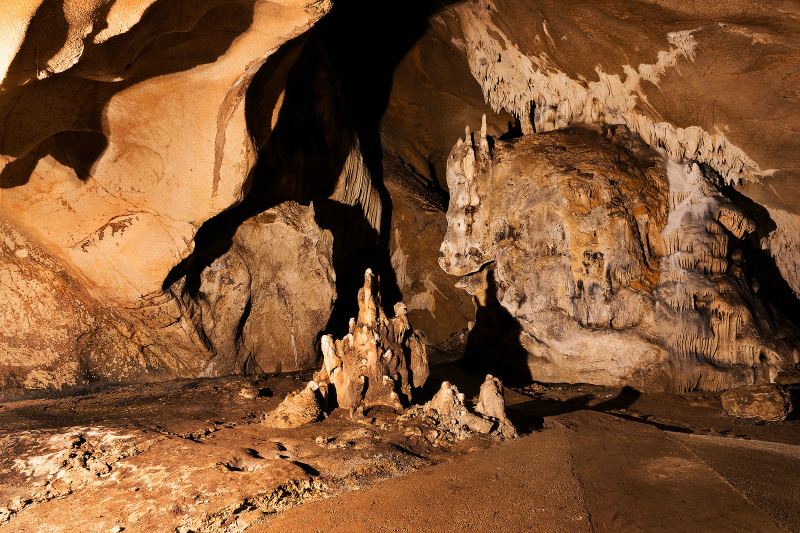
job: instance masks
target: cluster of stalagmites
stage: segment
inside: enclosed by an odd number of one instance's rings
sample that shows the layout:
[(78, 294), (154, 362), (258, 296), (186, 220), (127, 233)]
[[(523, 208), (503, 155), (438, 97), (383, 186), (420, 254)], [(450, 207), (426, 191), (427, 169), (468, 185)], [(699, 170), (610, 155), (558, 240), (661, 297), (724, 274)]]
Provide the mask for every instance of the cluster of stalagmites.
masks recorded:
[(770, 382), (796, 372), (798, 331), (758, 294), (758, 281), (748, 272), (744, 240), (758, 228), (757, 222), (723, 193), (717, 175), (692, 161), (673, 162), (662, 152), (651, 149), (623, 126), (593, 125), (502, 141), (487, 138), (485, 122), (480, 132), (458, 141), (448, 160), (447, 179), (451, 197), (447, 215), (449, 226), (440, 251), (440, 265), (446, 272), (464, 277), (460, 283), (485, 307), (496, 301), (495, 312), (509, 314), (520, 324), (511, 343), (527, 352), (527, 372), (540, 381), (590, 382), (603, 385), (629, 384), (644, 390), (723, 390), (731, 387)]
[(412, 398), (412, 387), (422, 387), (429, 373), (425, 346), (409, 324), (404, 303), (398, 303), (394, 305), (395, 317), (390, 319), (386, 317), (381, 306), (380, 294), (375, 285), (375, 276), (367, 269), (363, 288), (359, 290), (358, 298), (359, 312), (357, 319), (351, 319), (348, 334), (343, 339), (335, 341), (330, 335), (322, 336), (323, 369), (314, 376), (316, 381), (324, 385), (329, 384), (334, 387), (338, 406), (353, 411), (378, 405), (385, 405), (399, 410)]
[[(264, 423), (272, 427), (286, 428), (297, 427), (317, 420), (328, 410), (338, 407), (348, 410), (352, 418), (363, 419), (364, 409), (383, 405), (400, 412), (411, 403), (413, 390), (423, 386), (429, 374), (428, 363), (425, 346), (409, 324), (404, 304), (395, 304), (395, 318), (388, 318), (383, 312), (376, 278), (370, 270), (366, 270), (364, 287), (358, 293), (359, 317), (350, 320), (350, 332), (342, 340), (335, 340), (329, 335), (322, 337), (323, 367), (303, 389), (290, 393), (276, 409), (265, 415)], [(491, 435), (502, 438), (516, 438), (516, 430), (506, 416), (502, 382), (489, 374), (482, 386), (474, 412), (467, 407), (464, 395), (448, 382), (443, 382), (440, 389), (431, 400), (422, 406), (413, 406), (397, 419), (401, 422), (420, 416), (437, 428), (433, 443), (451, 443), (475, 434)]]
[(362, 414), (365, 408), (382, 405), (401, 410), (412, 399), (412, 389), (423, 386), (429, 372), (425, 346), (409, 324), (404, 303), (397, 303), (394, 308), (396, 317), (388, 319), (382, 308), (376, 279), (371, 270), (366, 270), (363, 288), (358, 293), (359, 314), (357, 318), (351, 319), (348, 334), (342, 340), (334, 340), (330, 334), (322, 337), (323, 366), (304, 390), (290, 394), (278, 408), (267, 416), (267, 423), (279, 427), (294, 427), (317, 419), (330, 402), (350, 412), (351, 416)]
[(476, 434), (487, 435), (503, 439), (517, 438), (517, 430), (506, 416), (502, 382), (488, 374), (481, 387), (477, 404), (470, 411), (464, 394), (447, 381), (443, 382), (440, 389), (430, 401), (421, 406), (413, 406), (400, 420), (420, 418), (438, 429), (431, 440), (436, 444), (451, 444)]

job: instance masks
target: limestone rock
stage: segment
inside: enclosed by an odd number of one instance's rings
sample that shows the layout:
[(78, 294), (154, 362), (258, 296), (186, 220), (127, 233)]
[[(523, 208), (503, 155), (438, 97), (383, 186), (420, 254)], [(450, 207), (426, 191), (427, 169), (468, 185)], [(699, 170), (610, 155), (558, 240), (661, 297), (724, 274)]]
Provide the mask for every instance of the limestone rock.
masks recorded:
[(756, 419), (764, 421), (783, 421), (792, 412), (792, 404), (790, 394), (778, 385), (772, 384), (768, 385), (758, 385), (729, 390), (721, 395), (722, 406), (728, 414), (735, 417)]
[(487, 375), (485, 380), (480, 389), (479, 397), (479, 401), (474, 410), (479, 414), (490, 419), (497, 420), (498, 424), (497, 432), (505, 438), (513, 438), (517, 436), (516, 429), (506, 415), (505, 410), (504, 388), (502, 382), (497, 378)]
[(368, 269), (365, 274), (364, 285), (358, 294), (359, 315), (350, 321), (350, 333), (341, 340), (335, 340), (329, 335), (322, 337), (323, 367), (314, 377), (317, 382), (333, 386), (338, 405), (352, 413), (358, 409), (379, 405), (400, 409), (412, 399), (412, 388), (421, 387), (428, 376), (428, 363), (424, 345), (413, 331), (407, 317), (405, 305), (401, 303), (395, 304), (395, 318), (386, 317), (382, 308), (376, 277)]
[[(322, 14), (305, 11), (306, 1), (277, 2), (262, 0), (234, 3), (212, 0), (198, 4), (179, 0), (138, 0), (123, 3), (31, 0), (16, 4), (3, 35), (4, 56), (0, 60), (0, 111), (5, 127), (0, 135), (0, 166), (2, 173), (0, 204), (4, 217), (51, 247), (52, 252), (83, 277), (91, 291), (120, 306), (131, 306), (145, 296), (159, 291), (170, 269), (191, 252), (193, 236), (204, 221), (242, 200), (258, 148), (268, 137), (279, 108), (286, 75), (299, 50), (297, 41), (281, 47), (308, 29)], [(259, 111), (267, 119), (255, 122), (244, 112), (249, 85), (262, 66), (272, 73), (269, 83), (260, 84)], [(66, 39), (58, 38), (54, 27), (63, 28)]]
[[(517, 434), (513, 424), (506, 418), (504, 408), (494, 395), (498, 390), (502, 390), (502, 384), (495, 378), (488, 376), (481, 390), (481, 399), (492, 406), (488, 409), (479, 403), (474, 412), (467, 407), (464, 395), (458, 391), (457, 387), (445, 381), (431, 400), (424, 405), (411, 408), (401, 419), (407, 419), (418, 417), (432, 421), (438, 429), (434, 443), (451, 444), (476, 434), (489, 435), (498, 438), (516, 438)], [(499, 417), (480, 411), (492, 409)]]
[(749, 2), (737, 1), (694, 8), (680, 3), (655, 0), (642, 9), (632, 4), (610, 4), (604, 0), (576, 1), (554, 4), (540, 1), (484, 0), (456, 4), (445, 11), (459, 22), (448, 26), (454, 40), (460, 42), (475, 79), (481, 84), (486, 101), (496, 110), (506, 110), (518, 118), (525, 133), (550, 131), (570, 125), (599, 121), (623, 125), (640, 134), (650, 147), (663, 146), (673, 160), (692, 159), (713, 168), (729, 183), (747, 182), (740, 190), (761, 204), (797, 214), (800, 167), (796, 147), (800, 141), (800, 118), (794, 111), (800, 102), (793, 80), (800, 68), (794, 49), (798, 46), (798, 21), (793, 10), (780, 10), (767, 14)]
[(335, 274), (332, 264), (332, 235), (317, 225), (313, 206), (304, 207), (292, 202), (286, 202), (243, 222), (234, 233), (230, 250), (215, 260), (199, 274), (199, 280), (183, 279), (171, 289), (184, 306), (184, 314), (190, 317), (194, 327), (207, 341), (212, 354), (205, 364), (203, 375), (216, 376), (244, 372), (264, 372), (289, 371), (312, 368), (317, 364), (316, 336), (325, 328), (336, 297)]
[(303, 389), (299, 391), (290, 393), (277, 408), (266, 414), (263, 423), (269, 427), (278, 428), (295, 428), (318, 420), (322, 414), (322, 410), (317, 395), (318, 385), (312, 381)]
[(794, 111), (800, 104), (794, 81), (800, 70), (800, 62), (793, 50), (800, 45), (798, 19), (790, 9), (768, 15), (749, 2), (738, 1), (698, 8), (660, 0), (650, 2), (645, 10), (626, 3), (609, 8), (604, 0), (551, 4), (539, 1), (483, 0), (457, 4), (435, 18), (434, 25), (446, 27), (453, 41), (460, 44), (475, 79), (481, 85), (485, 99), (494, 110), (513, 113), (524, 133), (553, 131), (570, 125), (600, 122), (625, 125), (653, 148), (662, 147), (673, 161), (692, 160), (715, 170), (727, 183), (770, 210), (771, 217), (781, 229), (772, 233), (763, 249), (771, 250), (780, 271), (797, 295), (797, 276), (799, 260), (795, 229), (800, 209), (800, 161), (796, 147), (800, 141), (800, 117)]
[(469, 296), (455, 286), (458, 278), (444, 273), (437, 265), (438, 249), (447, 229), (447, 223), (445, 215), (446, 206), (440, 196), (430, 190), (423, 178), (407, 166), (396, 156), (384, 155), (384, 180), (392, 199), (391, 236), (390, 240), (391, 264), (409, 316), (416, 329), (424, 333), (425, 341), (436, 346), (453, 334), (467, 327), (468, 322), (475, 319), (475, 308)]
[(505, 412), (505, 402), (503, 394), (504, 389), (501, 381), (491, 375), (487, 375), (485, 380), (480, 389), (479, 400), (475, 410), (482, 415), (503, 420), (507, 419)]
[[(5, 332), (0, 340), (0, 386), (4, 391), (65, 390), (98, 381), (125, 382), (239, 372), (249, 364), (249, 370), (315, 365), (310, 329), (323, 326), (331, 303), (313, 309), (314, 318), (287, 304), (270, 299), (282, 297), (265, 290), (282, 282), (260, 274), (249, 278), (244, 259), (265, 257), (260, 244), (250, 253), (230, 258), (226, 276), (205, 285), (258, 283), (253, 291), (224, 291), (213, 303), (231, 311), (214, 313), (211, 342), (199, 314), (188, 313), (186, 303), (162, 290), (173, 268), (193, 251), (195, 234), (206, 221), (242, 201), (248, 190), (257, 155), (275, 127), (288, 71), (302, 48), (303, 35), (330, 7), (329, 3), (246, 1), (133, 0), (128, 2), (23, 0), (1, 13), (0, 65), (0, 225), (26, 241), (23, 248), (33, 251), (24, 269), (13, 268), (16, 277), (0, 289), (0, 299), (8, 302)], [(286, 312), (308, 322), (264, 331), (279, 324), (255, 313), (246, 334), (241, 331), (248, 301), (262, 306), (268, 312)], [(271, 361), (263, 353), (274, 348), (287, 356)], [(260, 235), (243, 235), (239, 237), (254, 247)], [(6, 250), (15, 253), (16, 237), (6, 240)], [(246, 355), (237, 345), (252, 341)], [(274, 333), (287, 343), (271, 344)], [(318, 295), (323, 299), (332, 295), (324, 287)]]
[(774, 312), (758, 295), (747, 264), (753, 257), (748, 241), (760, 225), (738, 204), (726, 197), (714, 172), (691, 161), (677, 163), (650, 149), (623, 126), (576, 128), (499, 142), (487, 137), (485, 123), (481, 131), (458, 142), (447, 165), (451, 198), (447, 216), (449, 225), (438, 262), (446, 272), (467, 276), (461, 283), (484, 309), (493, 307), (496, 315), (507, 317), (510, 343), (528, 354), (526, 363), (518, 362), (515, 371), (526, 371), (537, 381), (587, 382), (606, 385), (629, 384), (640, 389), (683, 390), (698, 388), (716, 390), (775, 379), (780, 372), (793, 371), (797, 356), (797, 329)]
[(159, 357), (158, 347), (152, 346), (145, 334), (127, 324), (123, 318), (83, 291), (80, 279), (73, 275), (45, 249), (34, 241), (0, 221), (0, 397), (4, 398), (55, 391), (77, 390), (93, 381), (119, 382), (132, 381), (146, 381), (169, 375), (168, 359)]

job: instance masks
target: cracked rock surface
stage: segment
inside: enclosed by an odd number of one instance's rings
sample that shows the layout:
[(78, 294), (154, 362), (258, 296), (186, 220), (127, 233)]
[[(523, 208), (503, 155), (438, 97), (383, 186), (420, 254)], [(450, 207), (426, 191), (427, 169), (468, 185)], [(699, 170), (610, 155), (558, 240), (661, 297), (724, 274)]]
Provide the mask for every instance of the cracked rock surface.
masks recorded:
[[(163, 531), (216, 533), (242, 531), (302, 502), (335, 495), (383, 479), (397, 476), (445, 459), (470, 447), (488, 447), (489, 441), (475, 440), (461, 447), (435, 445), (418, 436), (433, 430), (420, 422), (399, 421), (396, 411), (383, 407), (371, 408), (359, 421), (351, 420), (341, 408), (315, 423), (296, 428), (270, 427), (261, 422), (263, 413), (273, 411), (287, 393), (292, 397), (303, 394), (303, 380), (286, 375), (257, 379), (223, 378), (128, 386), (65, 399), (11, 401), (0, 406), (0, 531), (28, 532), (47, 531), (66, 533), (124, 528), (128, 532)], [(244, 388), (254, 388), (261, 393), (248, 399), (238, 393)], [(423, 428), (408, 433), (407, 427)]]

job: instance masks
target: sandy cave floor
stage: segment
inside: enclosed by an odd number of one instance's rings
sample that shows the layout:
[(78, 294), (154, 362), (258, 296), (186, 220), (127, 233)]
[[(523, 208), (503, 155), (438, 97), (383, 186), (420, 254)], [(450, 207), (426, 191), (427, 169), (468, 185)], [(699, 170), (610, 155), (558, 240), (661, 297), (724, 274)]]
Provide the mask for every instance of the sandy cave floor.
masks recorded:
[[(800, 531), (800, 419), (768, 424), (734, 419), (723, 412), (717, 393), (639, 395), (636, 391), (581, 385), (536, 385), (506, 390), (507, 411), (522, 437), (504, 443), (476, 436), (448, 447), (435, 440), (435, 429), (418, 419), (398, 422), (397, 413), (387, 408), (368, 409), (363, 420), (353, 421), (341, 410), (334, 410), (325, 420), (295, 429), (271, 429), (261, 423), (262, 414), (276, 407), (287, 393), (302, 387), (310, 375), (297, 374), (267, 377), (196, 380), (119, 387), (67, 398), (7, 402), (0, 406), (0, 524), (0, 532), (219, 531), (233, 532), (312, 531), (316, 532), (405, 531)], [(466, 373), (457, 364), (435, 355), (425, 399), (447, 378), (469, 397), (476, 396), (483, 377)], [(247, 387), (261, 392), (255, 399), (239, 395)]]

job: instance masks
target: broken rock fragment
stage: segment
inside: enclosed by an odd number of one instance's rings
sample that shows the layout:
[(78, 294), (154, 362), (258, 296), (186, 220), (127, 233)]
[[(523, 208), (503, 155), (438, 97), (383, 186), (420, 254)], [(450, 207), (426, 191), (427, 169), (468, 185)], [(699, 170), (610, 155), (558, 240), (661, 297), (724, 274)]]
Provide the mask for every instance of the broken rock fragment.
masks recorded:
[(479, 401), (475, 409), (477, 413), (487, 418), (496, 420), (498, 423), (498, 432), (507, 438), (516, 437), (516, 430), (513, 425), (508, 419), (505, 412), (504, 388), (502, 382), (497, 378), (491, 375), (487, 375), (485, 380), (481, 387), (479, 395)]
[(442, 383), (441, 388), (428, 403), (422, 406), (415, 406), (404, 416), (405, 420), (416, 417), (422, 417), (434, 422), (438, 428), (434, 444), (451, 444), (477, 434), (489, 435), (499, 438), (516, 438), (517, 434), (516, 430), (506, 416), (502, 397), (503, 385), (497, 378), (488, 375), (482, 387), (478, 404), (474, 413), (467, 407), (464, 394), (459, 392), (457, 387), (446, 381)]
[(334, 388), (338, 405), (353, 412), (358, 409), (379, 405), (400, 409), (411, 400), (412, 389), (423, 385), (428, 375), (428, 365), (425, 347), (409, 324), (405, 305), (401, 303), (394, 305), (395, 317), (390, 319), (383, 313), (376, 278), (369, 268), (365, 274), (365, 283), (358, 296), (359, 311), (357, 319), (350, 319), (350, 333), (341, 340), (335, 340), (329, 335), (322, 337), (323, 367), (315, 376), (315, 380), (322, 385), (330, 385)]
[(747, 418), (765, 421), (784, 421), (792, 410), (792, 404), (790, 396), (787, 391), (777, 384), (764, 384), (729, 390), (721, 395), (722, 406), (728, 414), (740, 418)]
[(264, 424), (270, 427), (283, 429), (288, 428), (293, 428), (301, 426), (319, 419), (322, 414), (318, 393), (319, 387), (313, 380), (304, 389), (290, 393), (277, 408), (266, 415), (264, 420)]

